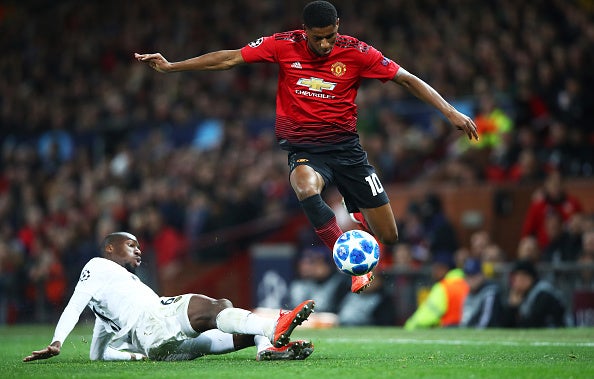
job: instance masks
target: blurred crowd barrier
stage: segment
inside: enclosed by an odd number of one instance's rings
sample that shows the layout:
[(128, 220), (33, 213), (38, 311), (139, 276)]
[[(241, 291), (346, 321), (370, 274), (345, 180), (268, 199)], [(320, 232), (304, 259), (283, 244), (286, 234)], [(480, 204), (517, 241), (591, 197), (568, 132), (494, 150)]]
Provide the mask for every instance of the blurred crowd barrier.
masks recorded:
[[(594, 326), (594, 264), (586, 264), (574, 262), (553, 264), (541, 263), (536, 265), (541, 279), (545, 280), (552, 284), (560, 293), (568, 312), (567, 316), (571, 326)], [(396, 324), (402, 325), (406, 319), (412, 315), (432, 285), (430, 272), (430, 268), (424, 267), (416, 270), (393, 268), (385, 271), (386, 279), (385, 290), (393, 297), (397, 316)], [(500, 283), (505, 295), (509, 287), (509, 277), (513, 264), (505, 263), (498, 266), (492, 266), (485, 270), (488, 277)]]

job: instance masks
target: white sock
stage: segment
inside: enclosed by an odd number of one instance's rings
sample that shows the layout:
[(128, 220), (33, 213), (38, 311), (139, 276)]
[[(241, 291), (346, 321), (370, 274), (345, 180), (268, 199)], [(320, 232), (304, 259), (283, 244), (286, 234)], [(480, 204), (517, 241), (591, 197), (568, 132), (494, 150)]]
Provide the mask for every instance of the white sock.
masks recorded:
[(181, 342), (178, 346), (174, 347), (172, 351), (168, 351), (161, 359), (168, 361), (173, 361), (192, 360), (204, 355), (213, 354), (222, 354), (235, 351), (233, 335), (222, 332), (217, 329), (212, 329), (202, 333), (198, 336)]
[(272, 347), (272, 345), (269, 338), (265, 336), (256, 335), (254, 338), (255, 345), (257, 349), (257, 353), (267, 349), (268, 348)]
[(265, 319), (249, 311), (238, 308), (226, 308), (217, 315), (216, 320), (217, 328), (226, 333), (250, 334), (253, 335), (265, 336), (271, 341), (274, 331), (276, 320)]
[(233, 336), (233, 334), (225, 333), (217, 329), (212, 329), (202, 333), (197, 337), (191, 340), (195, 340), (195, 346), (200, 353), (205, 354), (221, 354), (235, 351)]

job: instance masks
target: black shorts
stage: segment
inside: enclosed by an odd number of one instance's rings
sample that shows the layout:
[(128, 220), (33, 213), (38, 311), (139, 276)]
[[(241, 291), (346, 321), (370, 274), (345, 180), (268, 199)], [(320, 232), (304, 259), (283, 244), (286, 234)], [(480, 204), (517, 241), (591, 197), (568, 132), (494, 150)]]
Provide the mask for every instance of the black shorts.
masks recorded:
[(373, 166), (369, 164), (365, 151), (359, 145), (353, 149), (321, 152), (301, 151), (293, 151), (289, 153), (288, 160), (289, 167), (291, 173), (298, 165), (306, 165), (311, 167), (323, 177), (326, 188), (333, 183), (342, 195), (349, 213), (358, 212), (360, 208), (376, 208), (388, 203), (389, 199), (379, 179)]

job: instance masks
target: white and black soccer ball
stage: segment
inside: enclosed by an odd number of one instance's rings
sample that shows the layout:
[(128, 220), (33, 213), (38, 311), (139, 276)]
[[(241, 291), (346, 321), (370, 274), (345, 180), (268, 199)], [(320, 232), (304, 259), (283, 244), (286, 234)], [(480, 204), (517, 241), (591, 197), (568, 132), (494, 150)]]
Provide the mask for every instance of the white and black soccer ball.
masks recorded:
[(347, 274), (355, 276), (363, 275), (371, 271), (378, 264), (380, 253), (380, 248), (375, 238), (370, 234), (361, 230), (351, 230), (343, 233), (336, 241), (333, 248), (333, 258), (338, 269)]

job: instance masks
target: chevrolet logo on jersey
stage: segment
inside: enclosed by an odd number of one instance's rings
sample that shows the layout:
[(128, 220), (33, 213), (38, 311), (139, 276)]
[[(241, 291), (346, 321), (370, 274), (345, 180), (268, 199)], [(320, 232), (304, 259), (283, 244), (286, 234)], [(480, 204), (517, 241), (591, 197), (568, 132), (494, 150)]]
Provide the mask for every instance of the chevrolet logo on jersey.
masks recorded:
[(321, 92), (324, 90), (330, 90), (330, 91), (334, 89), (337, 83), (327, 82), (319, 78), (312, 77), (308, 79), (302, 78), (298, 79), (297, 85), (308, 87), (311, 91)]

